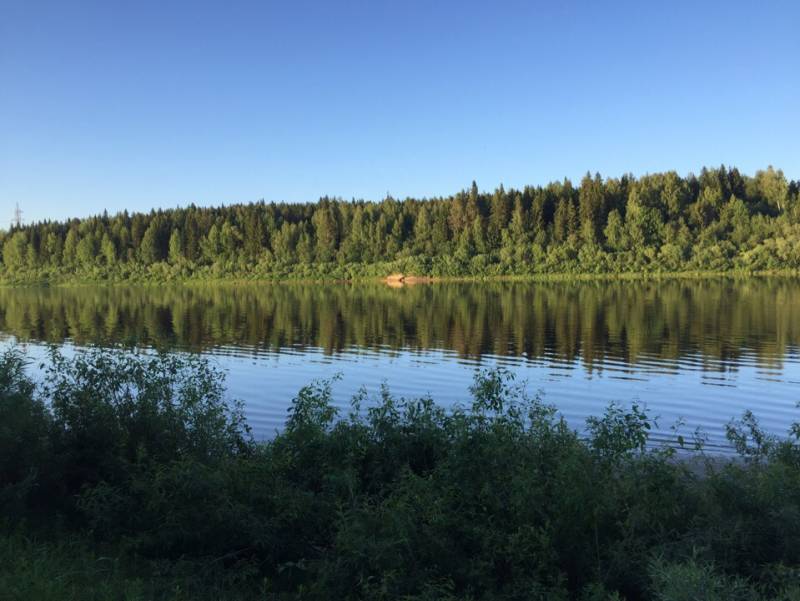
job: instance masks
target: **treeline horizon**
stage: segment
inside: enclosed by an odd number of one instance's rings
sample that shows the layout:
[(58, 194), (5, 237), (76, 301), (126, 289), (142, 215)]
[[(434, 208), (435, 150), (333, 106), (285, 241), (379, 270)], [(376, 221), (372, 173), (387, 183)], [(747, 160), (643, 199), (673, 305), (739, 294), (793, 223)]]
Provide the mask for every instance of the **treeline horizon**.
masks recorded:
[(194, 206), (138, 213), (105, 214), (82, 219), (37, 222), (0, 232), (3, 277), (12, 280), (37, 278), (136, 279), (177, 279), (193, 277), (350, 277), (386, 275), (393, 271), (432, 276), (511, 275), (649, 272), (794, 270), (800, 268), (800, 185), (771, 166), (750, 176), (723, 165), (683, 177), (672, 171), (636, 177), (605, 178), (587, 173), (577, 185), (566, 179), (546, 185), (481, 192), (474, 180), (471, 187), (447, 197), (347, 201), (329, 197), (305, 204), (261, 202), (204, 208)]

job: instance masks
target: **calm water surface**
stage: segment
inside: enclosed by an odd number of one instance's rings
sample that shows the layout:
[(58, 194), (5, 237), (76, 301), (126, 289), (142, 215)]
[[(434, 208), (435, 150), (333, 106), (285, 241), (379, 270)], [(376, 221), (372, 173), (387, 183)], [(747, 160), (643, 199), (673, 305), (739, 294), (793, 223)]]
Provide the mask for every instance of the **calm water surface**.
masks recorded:
[(362, 385), (375, 394), (385, 381), (396, 396), (417, 397), (429, 394), (441, 404), (468, 401), (468, 387), (478, 369), (501, 365), (516, 373), (579, 429), (587, 416), (600, 414), (610, 401), (643, 403), (659, 417), (656, 436), (667, 436), (670, 426), (681, 417), (686, 434), (701, 426), (713, 445), (722, 442), (724, 424), (747, 408), (753, 410), (768, 430), (782, 434), (800, 414), (800, 280), (756, 278), (643, 282), (433, 284), (391, 288), (381, 285), (261, 285), (257, 286), (0, 288), (0, 345), (21, 344), (34, 356), (41, 356), (47, 343), (76, 347), (122, 343), (204, 354), (227, 370), (230, 395), (243, 399), (256, 434), (265, 438), (282, 426), (290, 400), (304, 383), (342, 374), (333, 391), (342, 407)]

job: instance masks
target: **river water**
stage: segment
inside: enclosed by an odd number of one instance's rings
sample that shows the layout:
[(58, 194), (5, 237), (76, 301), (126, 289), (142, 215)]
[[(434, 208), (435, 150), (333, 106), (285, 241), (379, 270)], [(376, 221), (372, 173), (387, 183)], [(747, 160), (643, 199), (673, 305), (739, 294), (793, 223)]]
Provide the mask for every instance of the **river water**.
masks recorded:
[(712, 447), (723, 443), (725, 423), (750, 408), (768, 431), (783, 434), (800, 415), (800, 280), (780, 278), (720, 279), (554, 283), (438, 283), (391, 288), (382, 284), (165, 286), (0, 288), (0, 346), (20, 345), (34, 358), (42, 357), (47, 344), (61, 345), (69, 352), (90, 345), (126, 345), (202, 354), (226, 370), (229, 394), (245, 402), (248, 419), (258, 437), (268, 437), (282, 426), (290, 400), (304, 383), (342, 375), (333, 387), (336, 403), (344, 407), (361, 386), (375, 396), (384, 382), (395, 396), (430, 396), (443, 405), (469, 402), (468, 389), (477, 370), (502, 365), (551, 403), (579, 430), (587, 416), (600, 414), (610, 401), (644, 404), (657, 419), (655, 439), (672, 436), (671, 426), (681, 419), (685, 436), (701, 427)]

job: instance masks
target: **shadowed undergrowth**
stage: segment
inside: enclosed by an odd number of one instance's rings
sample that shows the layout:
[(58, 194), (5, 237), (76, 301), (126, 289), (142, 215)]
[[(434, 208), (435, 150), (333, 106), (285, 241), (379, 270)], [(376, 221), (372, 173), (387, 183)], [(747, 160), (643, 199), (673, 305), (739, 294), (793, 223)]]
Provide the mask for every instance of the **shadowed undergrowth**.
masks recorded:
[(604, 415), (589, 420), (585, 433), (572, 431), (553, 408), (532, 397), (503, 370), (482, 372), (474, 379), (471, 403), (447, 412), (429, 399), (396, 399), (385, 389), (377, 400), (358, 394), (346, 416), (338, 414), (331, 402), (330, 381), (304, 387), (292, 402), (284, 430), (269, 442), (252, 440), (239, 404), (226, 401), (222, 374), (198, 357), (138, 355), (93, 349), (68, 360), (54, 351), (38, 386), (26, 376), (25, 357), (13, 350), (0, 357), (0, 591), (8, 599), (521, 599), (800, 600), (800, 428), (796, 423), (784, 439), (766, 436), (751, 413), (728, 425), (729, 439), (740, 455), (737, 460), (708, 460), (695, 450), (704, 468), (677, 459), (675, 448), (648, 445), (651, 418), (638, 407), (610, 406)]

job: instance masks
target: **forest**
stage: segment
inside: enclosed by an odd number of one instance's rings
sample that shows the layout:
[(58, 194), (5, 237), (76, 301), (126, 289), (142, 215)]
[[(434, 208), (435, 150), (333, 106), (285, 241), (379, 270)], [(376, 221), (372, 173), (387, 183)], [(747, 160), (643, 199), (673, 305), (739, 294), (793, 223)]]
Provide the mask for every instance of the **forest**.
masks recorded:
[(261, 202), (208, 208), (189, 207), (138, 213), (105, 214), (88, 218), (25, 224), (0, 232), (0, 277), (3, 281), (243, 279), (348, 279), (383, 276), (396, 272), (437, 277), (530, 276), (553, 274), (603, 274), (720, 271), (764, 272), (800, 269), (800, 184), (771, 167), (749, 176), (723, 165), (683, 177), (673, 171), (636, 177), (605, 178), (587, 173), (577, 186), (567, 179), (546, 185), (481, 192), (476, 184), (449, 197), (398, 200), (390, 196), (379, 202), (330, 198), (302, 204)]

